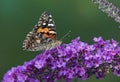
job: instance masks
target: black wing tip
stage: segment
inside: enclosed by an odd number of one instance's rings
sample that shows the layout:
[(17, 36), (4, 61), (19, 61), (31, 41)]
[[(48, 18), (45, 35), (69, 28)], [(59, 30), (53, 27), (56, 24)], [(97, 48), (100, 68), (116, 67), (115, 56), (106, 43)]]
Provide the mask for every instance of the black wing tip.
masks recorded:
[(42, 16), (50, 16), (52, 14), (48, 11), (44, 11), (42, 14)]
[(52, 14), (48, 11), (44, 11), (43, 14)]

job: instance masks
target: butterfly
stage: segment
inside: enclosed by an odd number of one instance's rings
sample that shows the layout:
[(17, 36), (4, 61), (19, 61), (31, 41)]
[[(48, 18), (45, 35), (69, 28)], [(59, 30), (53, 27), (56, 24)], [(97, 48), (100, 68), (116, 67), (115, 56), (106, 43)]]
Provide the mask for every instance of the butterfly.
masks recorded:
[(31, 31), (27, 34), (26, 38), (23, 43), (23, 49), (29, 51), (40, 51), (52, 49), (60, 45), (61, 45), (62, 41), (56, 39), (57, 32), (56, 31), (56, 27), (53, 19), (51, 14), (49, 12), (45, 11), (46, 12), (43, 12), (39, 19), (38, 23), (36, 24), (32, 31)]

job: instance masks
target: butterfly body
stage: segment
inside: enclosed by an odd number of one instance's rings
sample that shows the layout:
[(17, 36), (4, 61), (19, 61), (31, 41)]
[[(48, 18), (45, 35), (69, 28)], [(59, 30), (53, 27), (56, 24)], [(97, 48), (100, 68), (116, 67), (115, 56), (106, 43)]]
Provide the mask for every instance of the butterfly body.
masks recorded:
[(31, 32), (29, 32), (26, 38), (23, 43), (23, 49), (29, 51), (37, 51), (46, 50), (54, 48), (62, 43), (62, 42), (56, 39), (56, 33), (57, 35), (56, 30), (55, 24), (52, 17), (52, 15), (48, 12), (43, 12), (43, 13), (40, 18), (38, 22), (35, 26)]

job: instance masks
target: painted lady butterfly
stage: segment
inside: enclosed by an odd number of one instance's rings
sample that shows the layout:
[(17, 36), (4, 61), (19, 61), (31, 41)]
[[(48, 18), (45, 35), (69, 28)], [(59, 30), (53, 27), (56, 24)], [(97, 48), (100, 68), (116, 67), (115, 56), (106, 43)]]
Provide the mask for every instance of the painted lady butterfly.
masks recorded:
[(30, 31), (23, 43), (23, 49), (29, 51), (37, 51), (46, 50), (54, 48), (62, 43), (63, 42), (56, 39), (56, 33), (57, 35), (56, 30), (55, 24), (52, 17), (52, 15), (48, 12), (43, 12), (38, 22), (35, 26), (31, 32)]

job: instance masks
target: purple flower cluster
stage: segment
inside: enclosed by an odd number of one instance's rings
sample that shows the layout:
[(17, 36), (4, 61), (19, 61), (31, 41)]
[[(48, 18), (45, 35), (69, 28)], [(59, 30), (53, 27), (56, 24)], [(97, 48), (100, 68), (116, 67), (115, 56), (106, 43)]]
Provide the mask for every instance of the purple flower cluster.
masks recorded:
[(71, 41), (72, 42), (68, 44), (64, 44), (55, 48), (51, 50), (44, 51), (44, 52), (37, 56), (32, 60), (28, 62), (25, 62), (24, 65), (20, 66), (14, 67), (5, 74), (2, 82), (44, 82), (55, 82), (59, 80), (63, 79), (67, 82), (69, 82), (73, 79), (77, 79), (80, 78), (81, 80), (85, 80), (91, 76), (96, 74), (96, 78), (99, 79), (104, 78), (111, 70), (112, 72), (112, 73), (118, 76), (120, 76), (120, 47), (116, 41), (112, 39), (111, 41), (109, 40), (103, 40), (102, 37), (94, 38), (94, 44), (90, 45), (87, 43), (80, 41), (80, 39), (79, 37), (75, 39)]
[(100, 9), (104, 12), (108, 14), (108, 16), (112, 17), (116, 22), (120, 23), (120, 9), (118, 8), (107, 0), (91, 0), (96, 4), (98, 4), (99, 8)]

